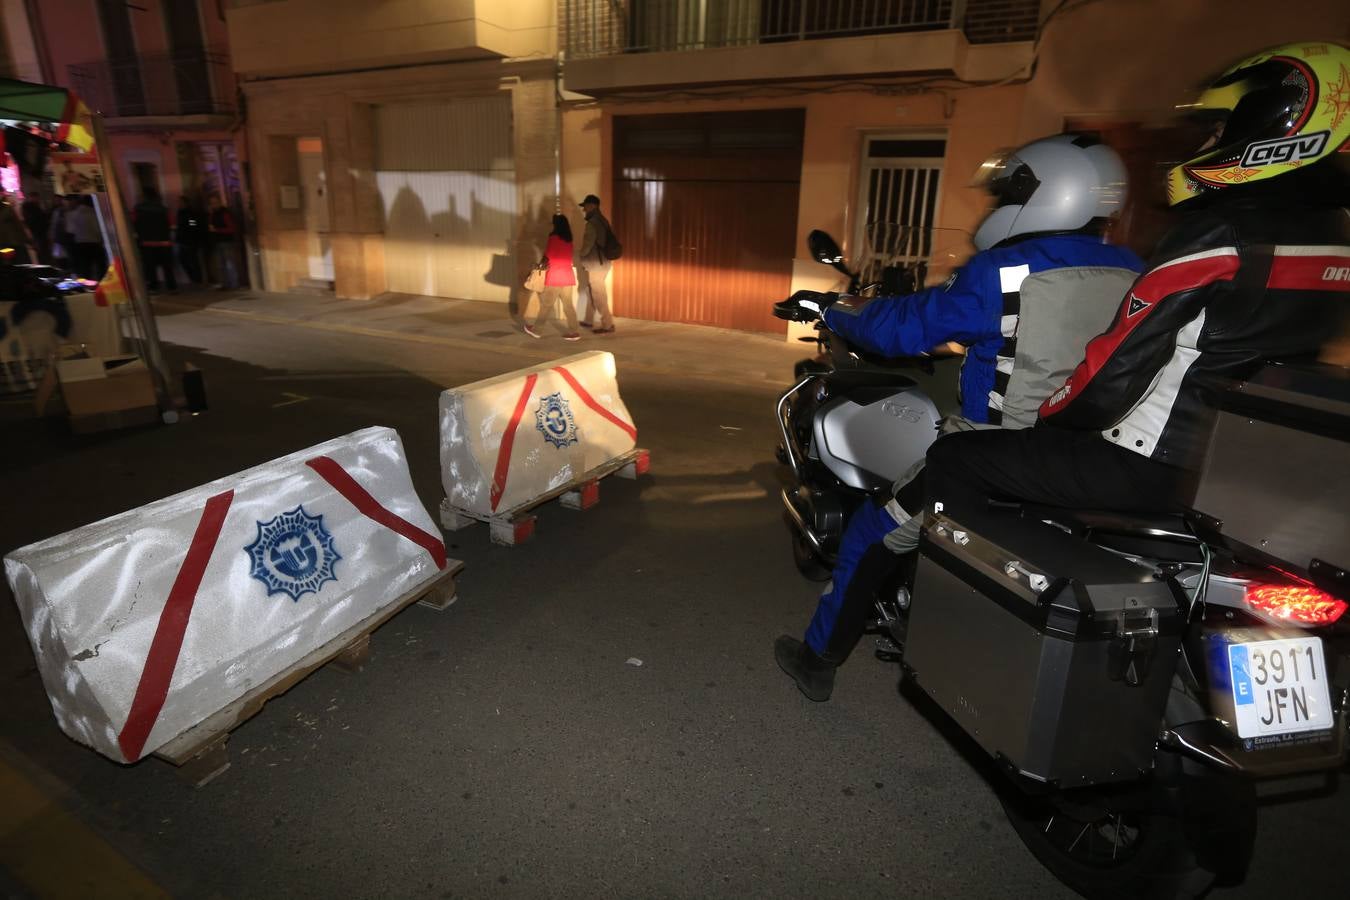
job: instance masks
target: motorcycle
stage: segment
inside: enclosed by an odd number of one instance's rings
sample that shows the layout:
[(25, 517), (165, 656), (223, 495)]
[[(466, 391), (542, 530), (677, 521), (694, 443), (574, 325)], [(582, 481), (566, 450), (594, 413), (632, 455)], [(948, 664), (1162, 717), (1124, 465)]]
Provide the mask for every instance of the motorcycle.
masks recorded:
[[(817, 322), (815, 337), (801, 339), (818, 345), (818, 356), (799, 361), (794, 368), (797, 381), (777, 402), (777, 416), (782, 438), (777, 459), (795, 472), (796, 485), (781, 492), (785, 513), (791, 524), (793, 560), (803, 576), (815, 581), (828, 581), (845, 523), (865, 499), (887, 491), (914, 464), (922, 460), (936, 436), (940, 417), (936, 406), (906, 369), (932, 372), (932, 358), (894, 360), (876, 356), (854, 346)], [(908, 293), (923, 283), (923, 263), (883, 269), (881, 281), (863, 285), (859, 274), (849, 269), (835, 240), (822, 231), (812, 231), (807, 241), (815, 260), (833, 267), (848, 279), (848, 292), (867, 296), (877, 291)]]
[[(914, 575), (887, 583), (875, 596), (878, 658), (900, 663), (903, 692), (964, 734), (988, 761), (1008, 819), (1028, 849), (1059, 879), (1088, 898), (1196, 897), (1214, 885), (1240, 883), (1255, 849), (1256, 785), (1264, 796), (1334, 790), (1350, 744), (1350, 559), (1349, 487), (1318, 480), (1316, 472), (1343, 471), (1350, 460), (1350, 381), (1326, 368), (1272, 365), (1225, 394), (1207, 463), (1188, 514), (1153, 516), (1008, 504), (959, 521), (941, 513), (927, 513)], [(911, 380), (868, 359), (820, 326), (830, 365), (804, 375), (777, 403), (783, 459), (796, 481), (782, 496), (793, 530), (794, 561), (807, 577), (824, 580), (850, 511), (922, 456), (936, 434), (938, 412)], [(817, 238), (817, 259), (834, 264), (840, 254)], [(1254, 470), (1253, 461), (1268, 458), (1293, 464)]]

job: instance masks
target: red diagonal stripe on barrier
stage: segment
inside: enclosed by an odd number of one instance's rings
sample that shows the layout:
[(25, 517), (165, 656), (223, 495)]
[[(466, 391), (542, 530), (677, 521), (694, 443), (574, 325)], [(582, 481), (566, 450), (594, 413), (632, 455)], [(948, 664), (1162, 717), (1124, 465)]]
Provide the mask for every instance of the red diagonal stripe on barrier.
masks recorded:
[(490, 508), (495, 512), (504, 493), (510, 462), (515, 433), (537, 380), (537, 374), (530, 374), (526, 380), (511, 417), (502, 437), (490, 491)]
[(365, 516), (426, 549), (439, 569), (445, 569), (447, 562), (445, 546), (442, 540), (394, 513), (381, 504), (344, 469), (331, 457), (321, 456), (307, 461), (306, 465), (317, 473)]
[(560, 374), (567, 383), (583, 402), (598, 414), (624, 431), (636, 441), (637, 433), (636, 428), (631, 424), (623, 420), (601, 405), (577, 380), (565, 367), (559, 366), (552, 369)]
[(119, 745), (127, 762), (139, 759), (149, 734), (157, 720), (166, 698), (197, 592), (221, 531), (235, 492), (230, 490), (209, 498), (160, 616), (126, 722), (118, 737)]

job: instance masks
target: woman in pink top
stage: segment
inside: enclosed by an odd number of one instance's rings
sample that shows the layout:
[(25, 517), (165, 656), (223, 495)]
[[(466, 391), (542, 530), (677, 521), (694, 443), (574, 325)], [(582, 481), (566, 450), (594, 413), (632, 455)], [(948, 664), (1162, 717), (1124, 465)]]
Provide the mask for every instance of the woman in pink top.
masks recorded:
[(576, 283), (573, 265), (573, 240), (569, 222), (565, 216), (559, 214), (553, 217), (553, 229), (548, 238), (545, 254), (547, 269), (544, 289), (540, 295), (540, 309), (533, 325), (525, 323), (524, 332), (534, 338), (543, 338), (539, 330), (551, 314), (555, 303), (560, 301), (569, 329), (563, 336), (564, 341), (579, 341), (577, 316), (573, 296), (573, 287)]

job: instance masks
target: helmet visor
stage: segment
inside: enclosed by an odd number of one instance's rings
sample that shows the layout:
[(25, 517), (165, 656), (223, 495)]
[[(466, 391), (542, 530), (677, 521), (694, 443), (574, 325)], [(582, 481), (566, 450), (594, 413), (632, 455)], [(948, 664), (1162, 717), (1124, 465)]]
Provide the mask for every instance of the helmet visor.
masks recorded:
[(976, 172), (971, 186), (983, 188), (993, 196), (995, 208), (1013, 205), (1024, 205), (1041, 184), (1029, 167), (1010, 150), (1004, 150), (996, 153), (983, 162)]

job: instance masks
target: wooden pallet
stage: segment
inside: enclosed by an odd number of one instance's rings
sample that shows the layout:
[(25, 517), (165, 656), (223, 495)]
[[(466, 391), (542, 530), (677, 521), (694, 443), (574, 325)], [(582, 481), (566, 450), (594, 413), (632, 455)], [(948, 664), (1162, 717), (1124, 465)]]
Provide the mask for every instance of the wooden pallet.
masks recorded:
[(441, 525), (448, 531), (457, 531), (479, 522), (487, 522), (490, 528), (490, 539), (495, 543), (507, 546), (517, 545), (531, 537), (535, 530), (536, 518), (531, 511), (544, 504), (558, 498), (563, 506), (571, 509), (586, 510), (599, 503), (599, 479), (611, 475), (633, 480), (648, 472), (650, 467), (650, 454), (648, 450), (637, 448), (611, 460), (585, 473), (578, 478), (502, 513), (487, 514), (451, 506), (447, 498), (443, 499), (440, 508)]
[(359, 673), (370, 657), (370, 635), (400, 611), (414, 603), (442, 611), (457, 600), (455, 576), (463, 567), (462, 561), (449, 559), (445, 569), (434, 578), (406, 592), (395, 601), (310, 653), (286, 670), (276, 675), (157, 749), (152, 755), (176, 766), (181, 777), (199, 788), (229, 768), (228, 738), (233, 729), (261, 711), (268, 701), (283, 694), (313, 672), (330, 662), (343, 671)]

